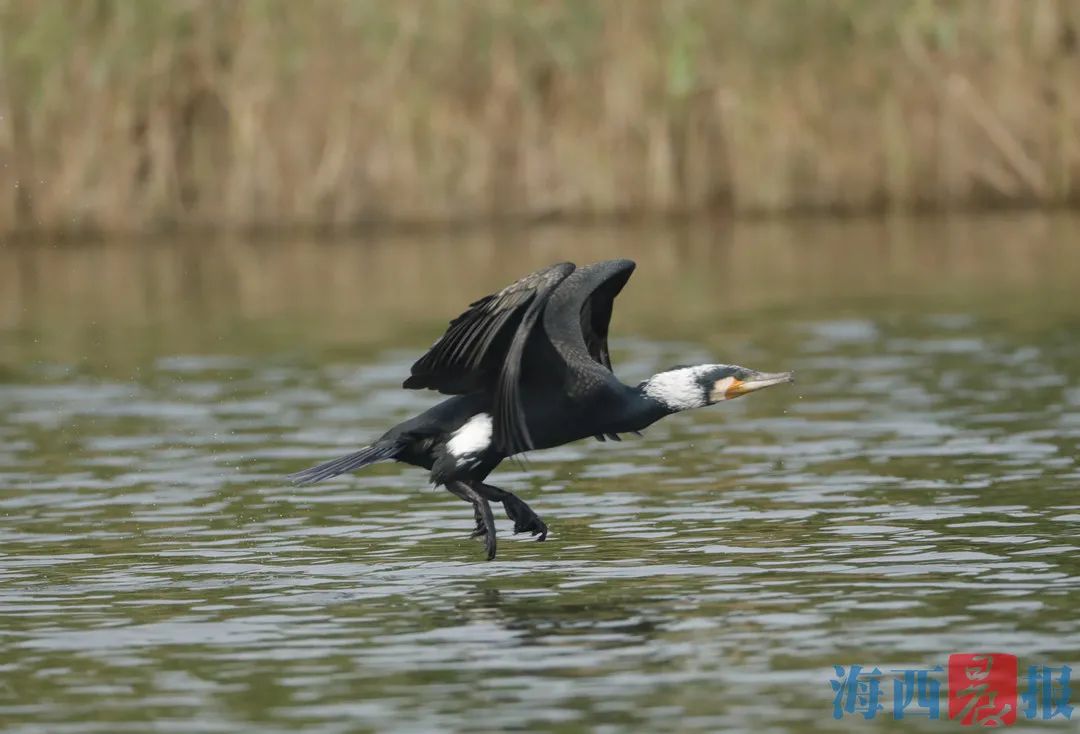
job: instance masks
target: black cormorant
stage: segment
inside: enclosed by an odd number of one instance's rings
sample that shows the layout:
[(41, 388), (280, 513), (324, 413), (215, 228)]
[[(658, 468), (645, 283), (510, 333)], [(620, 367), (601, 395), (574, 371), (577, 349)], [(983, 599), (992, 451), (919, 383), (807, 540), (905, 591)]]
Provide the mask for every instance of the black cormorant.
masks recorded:
[(489, 502), (501, 502), (517, 533), (528, 532), (544, 541), (549, 528), (518, 496), (484, 482), (503, 459), (528, 450), (550, 448), (590, 436), (619, 440), (619, 434), (638, 432), (663, 417), (684, 410), (708, 405), (792, 380), (792, 373), (763, 373), (733, 365), (711, 364), (678, 367), (657, 374), (634, 387), (620, 382), (612, 372), (606, 339), (614, 300), (636, 267), (631, 260), (610, 260), (577, 269), (572, 263), (558, 263), (524, 277), (503, 290), (474, 302), (412, 367), (403, 388), (432, 389), (454, 396), (394, 427), (369, 446), (351, 454), (291, 475), (296, 484), (314, 483), (382, 460), (393, 460), (429, 469), (431, 481), (473, 505), (476, 524), (473, 537), (484, 537), (488, 560), (496, 554), (495, 526)]

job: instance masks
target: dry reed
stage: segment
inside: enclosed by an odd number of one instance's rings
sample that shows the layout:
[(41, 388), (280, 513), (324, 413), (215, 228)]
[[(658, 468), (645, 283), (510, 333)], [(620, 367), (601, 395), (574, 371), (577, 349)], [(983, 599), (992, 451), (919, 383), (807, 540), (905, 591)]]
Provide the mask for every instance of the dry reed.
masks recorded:
[(744, 0), (583, 0), (219, 1), (0, 0), (0, 234), (70, 231), (137, 232), (196, 227), (352, 226), (363, 222), (678, 213), (708, 209), (753, 213), (1074, 204), (1080, 199), (1080, 3), (1063, 0)]

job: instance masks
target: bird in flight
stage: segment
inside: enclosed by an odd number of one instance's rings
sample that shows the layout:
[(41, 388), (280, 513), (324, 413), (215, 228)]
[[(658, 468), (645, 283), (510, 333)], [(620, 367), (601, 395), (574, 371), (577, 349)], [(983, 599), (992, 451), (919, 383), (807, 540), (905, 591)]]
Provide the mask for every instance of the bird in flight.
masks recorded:
[(453, 397), (394, 427), (370, 445), (348, 455), (290, 475), (295, 484), (311, 484), (381, 461), (392, 460), (428, 469), (433, 486), (442, 486), (474, 507), (475, 529), (471, 536), (483, 539), (488, 560), (496, 556), (496, 530), (490, 502), (501, 503), (517, 534), (525, 531), (544, 541), (549, 528), (527, 504), (513, 493), (486, 483), (488, 476), (504, 459), (530, 450), (554, 447), (584, 438), (620, 440), (619, 433), (637, 433), (665, 416), (734, 398), (792, 380), (792, 372), (764, 373), (729, 364), (682, 365), (656, 374), (635, 386), (622, 383), (612, 372), (607, 336), (614, 300), (631, 276), (636, 263), (621, 258), (578, 268), (573, 263), (558, 263), (524, 277), (496, 293), (475, 301), (412, 367), (403, 387), (410, 389), (433, 389)]

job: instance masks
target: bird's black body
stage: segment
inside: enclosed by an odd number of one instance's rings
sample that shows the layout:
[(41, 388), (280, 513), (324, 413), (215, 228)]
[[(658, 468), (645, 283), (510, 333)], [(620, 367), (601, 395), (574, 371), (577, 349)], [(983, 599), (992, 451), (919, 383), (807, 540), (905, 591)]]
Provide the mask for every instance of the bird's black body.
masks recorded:
[[(550, 448), (587, 437), (640, 431), (666, 413), (661, 406), (640, 400), (633, 389), (622, 386), (612, 390), (610, 395), (590, 394), (578, 402), (569, 399), (557, 387), (536, 389), (523, 397), (522, 405), (533, 449)], [(452, 436), (477, 414), (492, 414), (493, 402), (488, 394), (474, 393), (448, 399), (417, 416), (396, 426), (385, 434), (378, 442), (393, 442), (401, 447), (396, 460), (431, 470), (431, 483), (438, 485), (453, 480), (482, 480), (510, 454), (493, 444), (479, 454), (475, 462), (460, 468), (446, 447)]]
[(748, 376), (771, 379), (767, 384), (790, 380), (790, 375), (766, 375), (726, 365), (706, 365), (663, 373), (635, 387), (621, 383), (612, 372), (606, 338), (614, 300), (636, 267), (629, 260), (611, 260), (580, 268), (565, 262), (537, 271), (495, 294), (476, 301), (414, 365), (404, 387), (412, 389), (431, 388), (454, 396), (393, 428), (367, 448), (293, 475), (298, 483), (312, 483), (388, 458), (430, 470), (430, 480), (473, 504), (477, 525), (474, 535), (485, 537), (489, 559), (495, 555), (495, 532), (489, 501), (501, 501), (517, 532), (530, 532), (544, 540), (548, 527), (515, 495), (485, 483), (487, 476), (507, 457), (526, 450), (549, 448), (587, 437), (619, 440), (619, 434), (639, 431), (669, 413), (722, 399), (703, 397), (734, 384), (752, 384)]

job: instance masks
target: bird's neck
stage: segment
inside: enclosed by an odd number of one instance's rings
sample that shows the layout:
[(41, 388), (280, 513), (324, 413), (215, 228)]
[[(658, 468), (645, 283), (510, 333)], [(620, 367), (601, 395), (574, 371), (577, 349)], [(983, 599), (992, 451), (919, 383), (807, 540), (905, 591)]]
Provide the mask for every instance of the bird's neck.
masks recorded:
[(668, 415), (690, 409), (708, 405), (705, 389), (702, 383), (703, 375), (715, 370), (716, 365), (697, 365), (699, 366), (680, 367), (655, 374), (647, 380), (634, 387), (625, 386), (626, 394), (623, 401), (625, 408), (623, 417), (629, 422), (638, 424), (633, 430), (638, 430)]
[(647, 381), (636, 386), (625, 385), (626, 392), (622, 405), (618, 431), (640, 431), (664, 417), (678, 411), (661, 402), (646, 392)]

